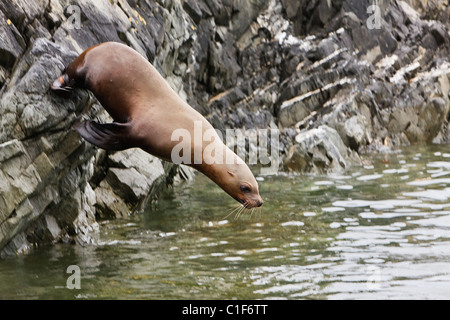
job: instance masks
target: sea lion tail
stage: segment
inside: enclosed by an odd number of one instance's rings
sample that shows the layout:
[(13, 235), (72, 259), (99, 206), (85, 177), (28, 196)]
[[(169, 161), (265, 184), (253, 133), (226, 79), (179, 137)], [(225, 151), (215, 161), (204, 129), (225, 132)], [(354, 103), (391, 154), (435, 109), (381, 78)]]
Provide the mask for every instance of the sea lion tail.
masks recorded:
[(102, 124), (92, 121), (84, 121), (75, 125), (75, 128), (85, 140), (100, 148), (111, 151), (119, 151), (135, 147), (132, 143), (132, 139), (129, 138), (130, 127), (130, 123), (119, 123), (115, 122), (106, 124)]

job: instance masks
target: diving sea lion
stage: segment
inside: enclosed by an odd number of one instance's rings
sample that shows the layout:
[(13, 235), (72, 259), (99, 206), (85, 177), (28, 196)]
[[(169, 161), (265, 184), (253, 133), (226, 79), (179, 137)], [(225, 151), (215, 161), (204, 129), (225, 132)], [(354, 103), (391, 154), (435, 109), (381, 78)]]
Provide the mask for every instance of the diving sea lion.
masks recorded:
[[(113, 42), (106, 42), (90, 48), (85, 51), (68, 66), (63, 73), (50, 87), (55, 91), (69, 92), (74, 88), (84, 88), (90, 90), (114, 120), (114, 123), (102, 124), (92, 121), (84, 121), (74, 126), (85, 140), (103, 149), (115, 151), (138, 147), (153, 155), (165, 160), (173, 162), (174, 148), (181, 148), (184, 153), (181, 157), (189, 161), (183, 162), (205, 174), (226, 192), (246, 208), (260, 207), (263, 203), (256, 180), (245, 162), (223, 143), (209, 122), (198, 112), (181, 99), (154, 67), (140, 54), (128, 46)], [(188, 133), (192, 137), (200, 133), (202, 137), (209, 135), (208, 143), (198, 143), (185, 137), (181, 143), (173, 140), (173, 135), (178, 129)], [(205, 152), (207, 150), (214, 150), (214, 154)]]

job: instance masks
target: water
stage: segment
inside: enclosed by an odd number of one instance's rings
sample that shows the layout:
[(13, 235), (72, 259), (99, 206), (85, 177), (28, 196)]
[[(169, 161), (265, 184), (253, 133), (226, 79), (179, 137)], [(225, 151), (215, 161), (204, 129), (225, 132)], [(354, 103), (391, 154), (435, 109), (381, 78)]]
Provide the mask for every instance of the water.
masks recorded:
[[(176, 187), (159, 200), (158, 204), (143, 214), (133, 216), (128, 219), (102, 223), (98, 244), (86, 246), (58, 245), (38, 248), (28, 255), (0, 260), (0, 298), (19, 299), (315, 299), (450, 299), (450, 169), (450, 151), (448, 146), (408, 147), (396, 153), (366, 156), (366, 165), (339, 176), (316, 177), (285, 175), (266, 177), (260, 183), (261, 194), (265, 200), (262, 214), (224, 217), (236, 203), (211, 182), (200, 175), (193, 182)], [(66, 272), (70, 264), (80, 267), (80, 289), (67, 289), (71, 274)]]

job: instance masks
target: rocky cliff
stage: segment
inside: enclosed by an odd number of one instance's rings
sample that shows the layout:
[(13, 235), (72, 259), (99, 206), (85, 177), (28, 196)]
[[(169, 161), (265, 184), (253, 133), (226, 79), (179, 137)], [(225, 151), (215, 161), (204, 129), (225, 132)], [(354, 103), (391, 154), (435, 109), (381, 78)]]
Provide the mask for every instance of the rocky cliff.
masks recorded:
[[(106, 122), (111, 120), (92, 95), (82, 90), (74, 92), (69, 99), (49, 93), (49, 84), (73, 58), (90, 46), (106, 41), (124, 42), (150, 60), (180, 95), (201, 112), (219, 129), (280, 129), (280, 153), (283, 157), (282, 169), (306, 172), (331, 172), (343, 170), (360, 161), (360, 153), (370, 150), (415, 143), (446, 143), (450, 138), (448, 127), (450, 65), (448, 60), (450, 43), (448, 0), (419, 1), (319, 0), (199, 0), (98, 0), (3, 0), (0, 5), (0, 248), (4, 254), (24, 252), (32, 245), (61, 241), (82, 243), (91, 241), (91, 236), (98, 228), (96, 220), (124, 215), (144, 207), (180, 175), (180, 169), (136, 149), (108, 154), (82, 141), (71, 125), (83, 115)], [(181, 170), (181, 176), (189, 175), (189, 171)]]

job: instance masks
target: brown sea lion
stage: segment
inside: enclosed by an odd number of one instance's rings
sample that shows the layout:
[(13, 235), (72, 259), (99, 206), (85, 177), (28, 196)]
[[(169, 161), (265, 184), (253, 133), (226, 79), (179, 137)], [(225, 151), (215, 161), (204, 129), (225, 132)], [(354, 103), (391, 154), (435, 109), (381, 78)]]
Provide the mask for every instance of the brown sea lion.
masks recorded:
[[(84, 88), (90, 90), (114, 120), (114, 123), (102, 124), (92, 121), (85, 121), (74, 126), (82, 137), (89, 142), (103, 149), (115, 151), (138, 147), (153, 155), (165, 160), (189, 165), (206, 175), (231, 196), (247, 208), (261, 207), (263, 201), (259, 193), (257, 182), (247, 165), (235, 153), (225, 146), (209, 122), (198, 112), (181, 99), (154, 67), (141, 55), (126, 45), (113, 42), (106, 42), (90, 48), (85, 51), (68, 66), (63, 73), (51, 86), (51, 90), (69, 92), (74, 88)], [(173, 157), (184, 159), (181, 162)]]

